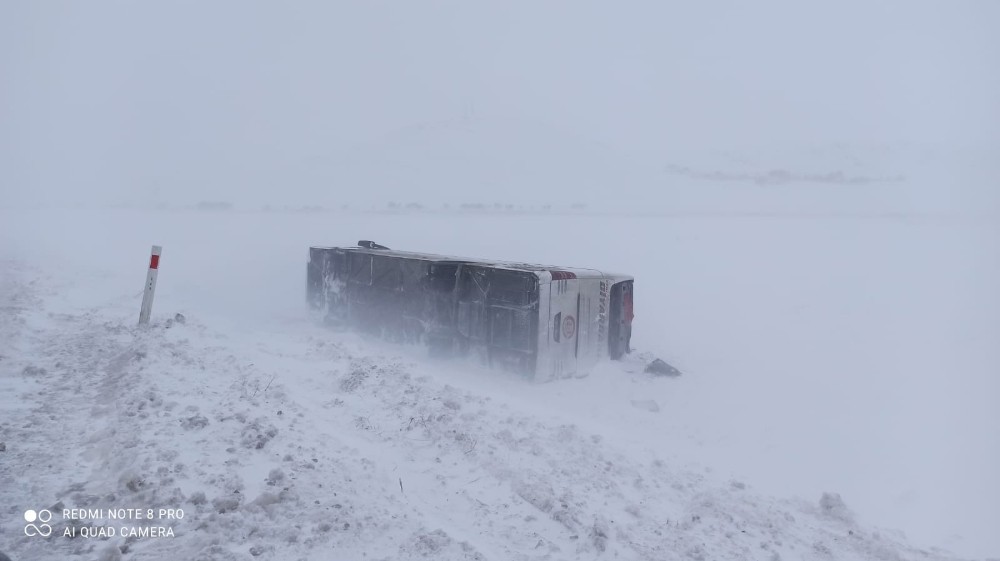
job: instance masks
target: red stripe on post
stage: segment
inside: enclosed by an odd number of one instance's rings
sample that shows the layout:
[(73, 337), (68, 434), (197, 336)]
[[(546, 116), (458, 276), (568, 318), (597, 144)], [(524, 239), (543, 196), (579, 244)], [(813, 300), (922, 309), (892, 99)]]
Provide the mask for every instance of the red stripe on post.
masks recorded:
[(158, 269), (159, 255), (151, 255), (150, 264), (149, 268), (152, 269)]

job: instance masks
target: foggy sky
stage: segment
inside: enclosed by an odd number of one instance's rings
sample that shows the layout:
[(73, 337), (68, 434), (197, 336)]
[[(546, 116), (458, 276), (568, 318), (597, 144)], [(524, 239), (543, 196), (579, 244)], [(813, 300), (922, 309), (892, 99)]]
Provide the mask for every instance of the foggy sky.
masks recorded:
[(246, 205), (293, 203), (382, 203), (388, 200), (495, 200), (477, 192), (499, 187), (508, 202), (533, 202), (577, 196), (593, 200), (622, 172), (649, 189), (664, 165), (719, 150), (748, 150), (790, 155), (805, 147), (843, 143), (864, 155), (872, 147), (922, 146), (989, 153), (1000, 144), (1000, 40), (1000, 4), (993, 2), (768, 3), (560, 2), (49, 2), (7, 1), (0, 4), (0, 197), (3, 205), (86, 203), (190, 204), (202, 200), (227, 200)]

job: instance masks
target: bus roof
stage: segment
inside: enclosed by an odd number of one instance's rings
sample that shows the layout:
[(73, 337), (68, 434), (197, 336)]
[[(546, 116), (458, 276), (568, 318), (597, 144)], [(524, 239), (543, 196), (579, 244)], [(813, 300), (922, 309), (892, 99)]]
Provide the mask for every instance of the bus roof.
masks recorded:
[[(628, 275), (609, 273), (594, 269), (554, 266), (517, 262), (460, 257), (426, 253), (374, 248), (358, 246), (312, 246), (311, 249), (337, 249), (351, 252), (398, 258), (411, 259), (441, 263), (470, 264), (487, 267), (525, 272), (540, 273), (548, 272), (553, 274), (553, 278), (559, 278), (560, 274), (572, 273), (573, 278), (605, 278), (617, 281), (633, 279)], [(571, 278), (567, 274), (564, 278)]]

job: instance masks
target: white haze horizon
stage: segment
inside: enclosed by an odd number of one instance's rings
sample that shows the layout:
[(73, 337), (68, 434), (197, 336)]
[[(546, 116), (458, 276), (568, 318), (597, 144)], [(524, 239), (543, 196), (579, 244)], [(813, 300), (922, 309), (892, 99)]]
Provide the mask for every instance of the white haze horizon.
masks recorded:
[(892, 198), (970, 198), (996, 207), (996, 146), (1000, 145), (1000, 57), (992, 31), (1000, 20), (1000, 6), (986, 2), (849, 3), (820, 7), (782, 1), (750, 6), (638, 2), (610, 5), (594, 2), (464, 4), (453, 2), (390, 5), (308, 2), (285, 8), (261, 2), (141, 4), (53, 2), (8, 4), (0, 8), (0, 96), (0, 204), (6, 207), (77, 204), (179, 205), (221, 200), (256, 208), (266, 205), (385, 205), (390, 202), (556, 204), (561, 201), (667, 207), (685, 196), (687, 178), (666, 173), (668, 165), (727, 172), (789, 171), (908, 178), (907, 190)]
[[(681, 366), (685, 376), (658, 386), (602, 371), (591, 378), (524, 388), (475, 372), (446, 371), (440, 379), (479, 395), (491, 395), (534, 420), (554, 418), (575, 423), (642, 459), (649, 453), (743, 482), (768, 496), (816, 501), (820, 492), (840, 492), (862, 523), (904, 531), (914, 547), (946, 549), (966, 558), (1000, 557), (1000, 74), (1000, 3), (982, 1), (807, 4), (785, 1), (756, 3), (566, 2), (195, 2), (8, 2), (0, 5), (0, 296), (15, 302), (0, 312), (45, 305), (0, 327), (0, 385), (0, 429), (20, 412), (13, 391), (24, 366), (46, 359), (29, 353), (27, 324), (57, 342), (74, 333), (44, 330), (75, 313), (81, 325), (110, 325), (129, 315), (125, 301), (141, 287), (149, 245), (164, 245), (156, 316), (181, 311), (235, 355), (273, 337), (275, 355), (298, 349), (278, 332), (288, 323), (303, 338), (326, 338), (320, 327), (304, 327), (303, 287), (308, 245), (344, 245), (368, 238), (397, 249), (616, 270), (636, 276), (636, 346)], [(654, 417), (628, 403), (646, 389), (662, 408)], [(0, 512), (0, 552), (14, 542), (7, 510)], [(0, 507), (26, 499), (0, 486)], [(303, 360), (301, 386), (314, 383)]]

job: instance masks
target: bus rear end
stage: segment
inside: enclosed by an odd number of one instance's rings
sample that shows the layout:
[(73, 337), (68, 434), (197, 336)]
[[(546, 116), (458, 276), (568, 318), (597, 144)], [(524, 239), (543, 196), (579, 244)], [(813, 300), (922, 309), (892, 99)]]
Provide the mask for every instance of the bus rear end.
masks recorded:
[(536, 378), (542, 380), (568, 377), (587, 372), (601, 360), (623, 358), (630, 350), (631, 326), (633, 315), (633, 280), (629, 277), (605, 274), (591, 270), (566, 271), (562, 270), (550, 270), (542, 275), (539, 312), (541, 323), (538, 340), (539, 356)]

